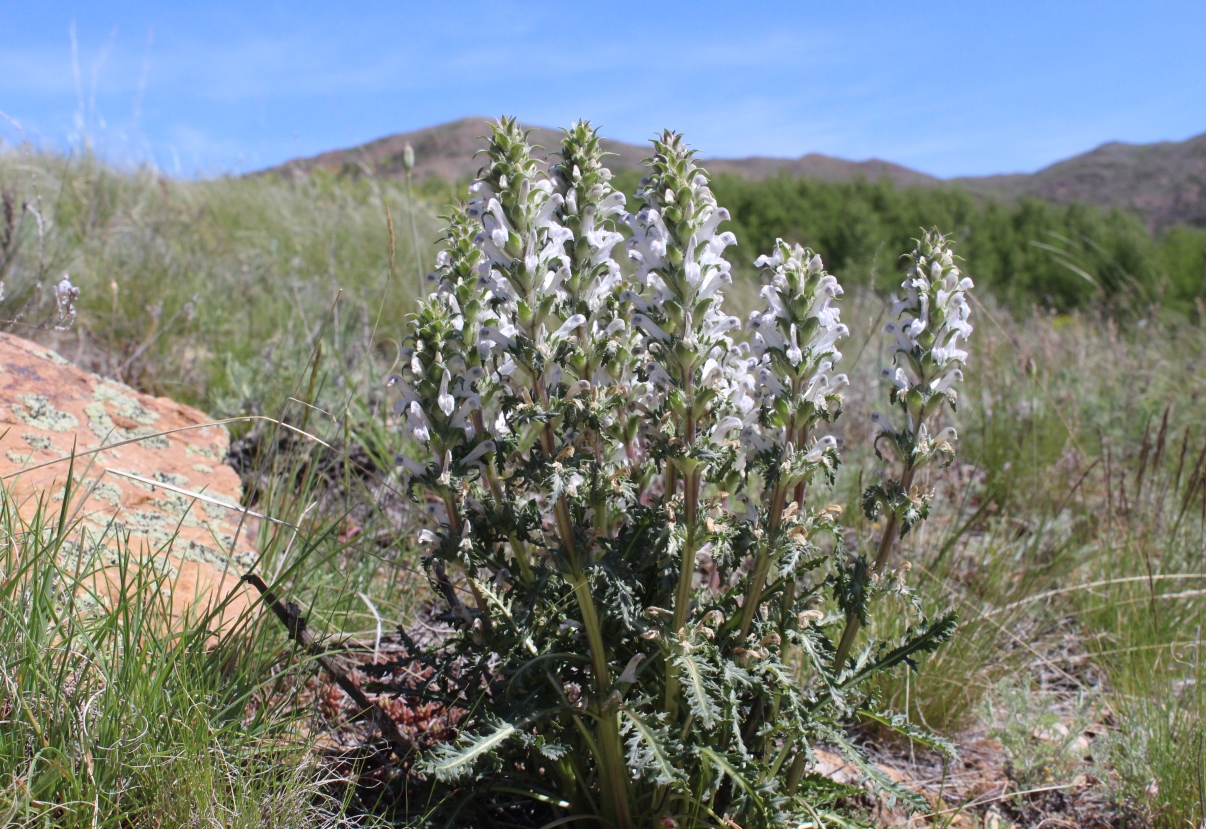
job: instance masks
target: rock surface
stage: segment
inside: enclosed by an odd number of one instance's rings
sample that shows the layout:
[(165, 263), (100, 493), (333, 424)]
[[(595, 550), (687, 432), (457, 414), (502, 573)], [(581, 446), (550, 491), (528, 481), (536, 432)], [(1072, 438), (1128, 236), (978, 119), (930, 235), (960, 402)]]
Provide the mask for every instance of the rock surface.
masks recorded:
[[(91, 576), (102, 601), (113, 595), (121, 563), (155, 568), (170, 591), (173, 618), (179, 619), (229, 597), (221, 619), (235, 618), (248, 607), (248, 594), (238, 579), (254, 565), (256, 558), (239, 503), (242, 489), (237, 474), (223, 462), (229, 441), (226, 431), (201, 412), (166, 398), (155, 398), (73, 366), (53, 352), (15, 336), (0, 333), (0, 483), (24, 521), (31, 521), (41, 498), (46, 521), (57, 521), (66, 494), (69, 519), (77, 524), (63, 550)], [(117, 538), (128, 538), (128, 545), (118, 545)]]

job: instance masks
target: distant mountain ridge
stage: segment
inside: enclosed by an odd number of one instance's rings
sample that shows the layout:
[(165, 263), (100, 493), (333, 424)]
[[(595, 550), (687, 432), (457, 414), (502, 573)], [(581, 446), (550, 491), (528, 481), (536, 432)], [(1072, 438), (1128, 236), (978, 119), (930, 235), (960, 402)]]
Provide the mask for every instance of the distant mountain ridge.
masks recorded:
[[(728, 173), (760, 180), (782, 174), (826, 181), (888, 180), (898, 187), (956, 185), (979, 195), (1007, 200), (1033, 196), (1061, 203), (1081, 202), (1137, 212), (1152, 229), (1159, 230), (1183, 223), (1206, 228), (1206, 133), (1184, 141), (1137, 145), (1114, 142), (1054, 164), (1035, 173), (953, 178), (945, 180), (880, 159), (853, 161), (813, 153), (797, 158), (750, 157), (737, 159), (705, 158), (700, 162), (713, 174)], [(450, 181), (474, 177), (483, 162), (477, 154), (484, 146), (491, 119), (473, 117), (386, 137), (354, 147), (293, 160), (264, 172), (277, 173), (323, 171), (355, 174), (367, 168), (380, 176), (403, 176), (403, 147), (409, 142), (415, 151), (415, 175), (419, 180), (435, 177)], [(613, 154), (608, 165), (616, 172), (637, 168), (650, 151), (648, 147), (606, 139), (602, 145)], [(550, 152), (560, 145), (561, 131), (534, 126), (530, 139)]]
[(1053, 164), (1035, 173), (951, 179), (951, 183), (961, 185), (973, 192), (1005, 199), (1033, 196), (1060, 203), (1080, 202), (1131, 210), (1139, 214), (1151, 229), (1162, 230), (1178, 224), (1206, 227), (1206, 132), (1182, 142), (1167, 141), (1148, 144), (1108, 143), (1090, 151)]

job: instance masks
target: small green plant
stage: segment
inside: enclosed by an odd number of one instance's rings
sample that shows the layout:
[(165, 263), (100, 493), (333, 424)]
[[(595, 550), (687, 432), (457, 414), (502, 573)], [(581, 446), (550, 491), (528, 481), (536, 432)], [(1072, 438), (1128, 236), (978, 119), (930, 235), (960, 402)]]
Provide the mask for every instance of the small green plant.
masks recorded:
[[(415, 762), (439, 805), (428, 817), (459, 826), (520, 808), (547, 810), (551, 820), (585, 818), (613, 827), (773, 826), (829, 814), (838, 788), (810, 772), (812, 744), (831, 743), (881, 786), (903, 797), (852, 745), (842, 727), (861, 714), (936, 746), (942, 743), (878, 707), (867, 680), (912, 662), (951, 636), (954, 614), (925, 618), (906, 583), (907, 564), (892, 565), (894, 544), (927, 516), (931, 494), (913, 482), (919, 468), (952, 460), (955, 432), (935, 425), (963, 375), (969, 289), (942, 234), (927, 231), (907, 259), (902, 298), (893, 306), (890, 416), (877, 416), (876, 450), (890, 454), (900, 474), (866, 489), (863, 508), (883, 529), (870, 557), (844, 543), (839, 510), (824, 500), (840, 461), (838, 441), (824, 430), (841, 412), (839, 284), (812, 251), (782, 242), (755, 263), (763, 270), (765, 310), (750, 315), (748, 340), (738, 336), (743, 322), (722, 310), (734, 235), (719, 228), (728, 219), (679, 134), (657, 137), (634, 214), (611, 184), (595, 130), (581, 121), (565, 132), (559, 160), (544, 174), (515, 120), (495, 125), (472, 201), (453, 210), (429, 294), (413, 318), (400, 373), (392, 378), (404, 432), (423, 448), (399, 457), (407, 487), (435, 519), (418, 537), (456, 634), (413, 657), (431, 666), (411, 690), (460, 710), (459, 738)], [(889, 596), (885, 609), (911, 618), (898, 638), (859, 642), (873, 605)], [(628, 225), (631, 277), (616, 262), (620, 221)]]
[(1093, 722), (1093, 700), (1086, 696), (1072, 702), (1065, 718), (1051, 708), (1049, 703), (1027, 680), (1007, 680), (1000, 683), (987, 704), (987, 719), (995, 725), (989, 734), (1000, 742), (1008, 756), (1010, 777), (1022, 788), (1041, 787), (1066, 783), (1086, 767), (1085, 758), (1090, 751), (1083, 731)]

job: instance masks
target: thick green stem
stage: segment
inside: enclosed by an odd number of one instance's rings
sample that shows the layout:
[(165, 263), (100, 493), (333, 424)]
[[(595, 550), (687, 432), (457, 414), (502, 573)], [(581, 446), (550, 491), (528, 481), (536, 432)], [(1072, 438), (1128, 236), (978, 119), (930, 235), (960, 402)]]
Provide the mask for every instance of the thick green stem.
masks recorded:
[[(681, 553), (679, 577), (675, 595), (671, 636), (676, 638), (685, 625), (689, 606), (691, 585), (695, 570), (695, 559), (697, 546), (698, 502), (701, 468), (697, 467), (684, 477), (684, 505), (686, 528), (686, 536)], [(677, 717), (679, 690), (679, 681), (676, 667), (667, 659), (665, 687), (665, 707), (672, 723)], [(686, 410), (685, 422), (682, 424), (688, 450), (693, 446), (696, 435), (694, 405), (689, 405)], [(670, 484), (674, 470), (672, 464), (667, 460), (667, 497), (671, 495)], [(688, 396), (693, 392), (693, 378), (688, 374), (685, 385)]]
[(778, 486), (773, 494), (767, 531), (760, 547), (757, 561), (743, 602), (739, 635), (743, 641), (748, 635), (755, 614), (761, 601), (761, 597), (773, 558), (771, 553), (775, 546), (785, 504), (786, 488)]
[(788, 794), (794, 794), (804, 774), (807, 763), (807, 757), (805, 752), (801, 750), (796, 755), (788, 771), (786, 783), (786, 790)]
[[(508, 539), (510, 543), (524, 584), (529, 585), (533, 583), (534, 577), (527, 551), (526, 546), (514, 531), (508, 533)], [(486, 477), (492, 496), (501, 509), (505, 504), (505, 493), (501, 485), (493, 457), (489, 457), (486, 464)], [(474, 425), (478, 435), (485, 435), (484, 423), (482, 413), (480, 409), (473, 412), (472, 416)]]
[[(779, 485), (773, 493), (768, 519), (768, 530), (760, 546), (758, 558), (742, 607), (741, 621), (739, 630), (742, 641), (746, 638), (759, 605), (772, 559), (771, 553), (776, 543), (783, 512), (786, 506), (787, 488)], [(797, 441), (796, 417), (794, 413), (789, 420), (786, 432), (789, 441)], [(799, 451), (807, 437), (807, 426), (799, 428), (798, 439), (795, 448)], [(796, 486), (796, 502), (802, 506), (805, 483), (801, 482)], [(793, 394), (798, 393), (799, 379), (793, 382)]]
[[(871, 570), (871, 577), (880, 574), (886, 565), (897, 536), (898, 517), (894, 511), (889, 517), (878, 546), (877, 554)], [(846, 627), (840, 640), (834, 659), (834, 671), (840, 673), (861, 627), (861, 621), (858, 615), (852, 614), (847, 617)], [(902, 488), (907, 495), (911, 487), (915, 472), (914, 468), (910, 467), (904, 473), (901, 483)]]
[[(632, 826), (628, 792), (628, 775), (619, 723), (619, 713), (609, 701), (612, 690), (605, 646), (600, 623), (588, 580), (577, 555), (574, 527), (567, 500), (563, 494), (557, 501), (554, 511), (559, 536), (569, 562), (571, 581), (588, 641), (595, 680), (595, 692), (599, 705), (597, 753), (603, 817), (619, 829), (628, 829)], [(556, 441), (551, 424), (546, 424), (541, 440), (546, 457), (553, 458)], [(538, 383), (537, 394), (542, 404), (547, 405), (547, 395)]]

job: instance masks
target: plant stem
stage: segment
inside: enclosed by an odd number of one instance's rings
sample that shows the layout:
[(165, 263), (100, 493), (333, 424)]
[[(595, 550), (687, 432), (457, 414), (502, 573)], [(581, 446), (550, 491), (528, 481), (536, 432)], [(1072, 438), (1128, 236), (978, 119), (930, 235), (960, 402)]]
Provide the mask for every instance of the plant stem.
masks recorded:
[(772, 562), (771, 552), (775, 545), (786, 499), (786, 488), (781, 486), (776, 488), (773, 494), (767, 531), (760, 547), (757, 562), (743, 603), (739, 633), (740, 640), (744, 641), (749, 632), (753, 619), (761, 600), (762, 591)]
[[(767, 531), (759, 550), (758, 560), (743, 603), (739, 632), (741, 642), (747, 637), (754, 616), (761, 601), (761, 597), (772, 560), (772, 551), (775, 547), (784, 509), (786, 505), (787, 489), (783, 486), (777, 486), (773, 493), (769, 514)], [(802, 505), (804, 485), (802, 481), (796, 488), (796, 502)], [(793, 415), (787, 429), (788, 438), (795, 437), (795, 415)], [(802, 447), (807, 435), (806, 429), (800, 429), (798, 448)]]
[(807, 757), (805, 751), (799, 751), (796, 755), (788, 771), (786, 783), (786, 790), (788, 794), (793, 794), (798, 787), (800, 781), (803, 777), (807, 762)]
[[(458, 506), (452, 492), (446, 489), (441, 493), (448, 516), (450, 535), (459, 536), (463, 530), (459, 517)], [(475, 600), (476, 605), (480, 613), (484, 630), (489, 633), (491, 629), (489, 610), (484, 598), (473, 579), (473, 575), (469, 570), (465, 570), (467, 584)]]
[[(554, 510), (558, 533), (570, 565), (571, 582), (579, 608), (591, 653), (592, 666), (595, 677), (595, 693), (599, 703), (598, 736), (598, 763), (604, 818), (620, 829), (629, 829), (631, 822), (628, 793), (628, 775), (619, 728), (619, 710), (610, 707), (611, 684), (605, 646), (600, 623), (588, 580), (577, 555), (574, 527), (567, 500), (563, 494), (558, 500)], [(554, 457), (555, 439), (551, 424), (546, 424), (541, 436), (542, 449), (548, 459)], [(547, 394), (539, 381), (536, 385), (537, 397), (543, 405), (547, 405)]]
[[(701, 467), (697, 467), (684, 477), (684, 502), (686, 526), (686, 534), (681, 555), (679, 577), (675, 595), (671, 636), (676, 637), (685, 626), (690, 598), (691, 583), (695, 568), (698, 501)], [(665, 706), (671, 722), (676, 721), (678, 710), (679, 682), (677, 672), (671, 660), (666, 661)], [(686, 409), (683, 431), (688, 452), (695, 443), (696, 427), (693, 404), (689, 404)], [(672, 464), (667, 459), (667, 499), (672, 494), (671, 483), (674, 470)], [(693, 393), (693, 377), (688, 371), (684, 385), (689, 399)]]
[[(526, 548), (523, 542), (513, 530), (508, 535), (520, 574), (525, 584), (529, 585), (533, 583), (534, 577)], [(499, 507), (503, 507), (505, 500), (505, 493), (500, 483), (494, 461), (492, 457), (486, 462), (486, 476), (491, 493)], [(485, 431), (482, 413), (480, 409), (473, 412), (472, 417), (474, 425), (478, 435), (484, 435)]]
[[(895, 540), (898, 521), (897, 515), (894, 511), (889, 517), (879, 544), (876, 558), (871, 571), (872, 576), (879, 574), (886, 565)], [(846, 626), (838, 646), (833, 663), (835, 672), (840, 671), (861, 628), (861, 621), (857, 615), (848, 615)], [(911, 467), (905, 470), (901, 483), (902, 489), (907, 494), (911, 488), (915, 472), (915, 468)]]

